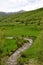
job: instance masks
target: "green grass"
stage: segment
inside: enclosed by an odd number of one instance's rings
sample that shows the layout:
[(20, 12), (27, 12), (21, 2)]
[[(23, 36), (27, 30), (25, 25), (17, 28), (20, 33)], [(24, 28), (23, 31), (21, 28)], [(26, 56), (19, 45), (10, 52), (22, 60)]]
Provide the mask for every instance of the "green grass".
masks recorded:
[[(9, 36), (20, 36), (24, 35), (29, 36), (33, 36), (37, 37), (40, 31), (38, 26), (36, 25), (32, 25), (34, 26), (30, 25), (26, 26), (22, 24), (18, 24), (14, 26), (9, 26), (11, 27), (7, 26), (0, 26), (0, 31), (3, 32), (3, 36), (6, 36), (4, 37)], [(10, 40), (6, 40), (5, 38), (3, 49), (5, 55), (7, 52), (7, 48), (8, 48), (10, 52), (13, 48), (16, 49), (17, 47), (17, 46), (14, 39)], [(1, 32), (0, 35), (2, 34)], [(13, 46), (14, 44), (14, 48)]]
[[(35, 11), (26, 12), (15, 14), (10, 15), (6, 16), (2, 17), (4, 16), (0, 16), (0, 49), (4, 50), (3, 51), (3, 54), (1, 55), (5, 55), (9, 53), (13, 50), (17, 49), (17, 47), (16, 40), (13, 39), (11, 40), (3, 38), (7, 36), (9, 37), (10, 36), (18, 36), (18, 37), (23, 35), (31, 37), (30, 36), (36, 37), (36, 38), (31, 47), (24, 52), (27, 56), (28, 58), (29, 59), (33, 58), (37, 58), (39, 54), (40, 57), (39, 53), (41, 49), (42, 51), (43, 47), (43, 30), (42, 32), (43, 28), (43, 8), (39, 8), (41, 9), (33, 10)], [(27, 59), (27, 58), (25, 59), (24, 57), (25, 62)], [(27, 26), (26, 24), (27, 22)], [(40, 32), (41, 32), (41, 33), (40, 34)]]
[[(43, 59), (42, 61), (43, 57), (43, 31), (41, 31), (37, 38), (34, 42), (30, 48), (25, 51), (24, 50), (24, 54), (28, 57), (24, 59), (23, 57), (22, 60), (26, 62), (27, 62), (27, 59), (30, 59), (28, 60), (33, 59), (37, 59), (39, 63), (40, 62), (43, 63)], [(21, 58), (21, 57), (20, 56), (20, 58)], [(42, 64), (41, 63), (41, 65), (42, 65)]]
[(16, 40), (12, 39), (13, 40), (7, 39), (5, 39), (2, 49), (3, 51), (3, 55), (7, 55), (9, 53), (13, 50), (15, 51), (17, 48)]
[[(3, 32), (4, 32), (5, 36), (19, 36), (23, 35), (32, 36), (37, 36), (39, 34), (40, 30), (38, 26), (36, 25), (31, 26), (33, 25), (24, 26), (26, 25), (17, 24), (19, 25), (12, 26), (8, 27), (10, 26), (2, 26), (0, 27)], [(32, 32), (32, 33), (31, 34), (31, 32)]]
[[(3, 26), (5, 25), (0, 26), (0, 35), (1, 37), (4, 37), (2, 38), (9, 36), (7, 37), (12, 36), (18, 36), (18, 37), (23, 35), (28, 36), (32, 36), (37, 37), (39, 35), (40, 31), (39, 26), (35, 25), (28, 25), (26, 26), (22, 24), (17, 24), (14, 26)], [(16, 50), (17, 48), (16, 40), (12, 39), (13, 40), (5, 39), (4, 39), (4, 43), (1, 45), (3, 45), (2, 49), (3, 51), (3, 55), (7, 55), (9, 53), (13, 50)], [(3, 35), (1, 36), (1, 33)], [(2, 32), (3, 32), (4, 33), (2, 33)]]

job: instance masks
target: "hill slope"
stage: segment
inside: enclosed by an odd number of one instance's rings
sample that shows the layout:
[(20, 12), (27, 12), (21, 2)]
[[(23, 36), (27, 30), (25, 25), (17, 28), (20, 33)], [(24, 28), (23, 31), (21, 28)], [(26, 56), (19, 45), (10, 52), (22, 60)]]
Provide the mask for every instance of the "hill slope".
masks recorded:
[[(30, 64), (35, 65), (40, 65), (40, 64), (32, 64), (34, 61), (34, 59), (41, 63), (41, 64), (42, 65), (43, 65), (42, 63), (43, 61), (43, 52), (42, 54), (43, 50), (43, 8), (41, 8), (39, 9), (27, 12), (25, 12), (14, 14), (9, 15), (5, 16), (0, 16), (0, 41), (1, 45), (0, 43), (0, 48), (2, 52), (1, 51), (0, 56), (3, 62), (5, 61), (4, 58), (5, 56), (9, 56), (10, 52), (15, 51), (13, 50), (17, 50), (17, 48), (21, 46), (21, 42), (23, 45), (23, 41), (18, 38), (21, 37), (19, 38), (24, 37), (28, 37), (33, 39), (34, 40), (32, 46), (24, 52), (20, 58), (19, 59), (20, 61), (18, 65), (23, 65), (23, 63), (27, 62), (26, 63), (28, 62), (26, 61), (31, 61), (32, 59), (32, 63), (27, 65), (32, 65)], [(16, 35), (17, 39), (16, 41), (14, 38), (11, 40), (5, 38), (8, 37), (13, 37), (11, 36), (15, 37)], [(4, 65), (6, 64), (3, 64), (1, 61), (2, 65)], [(22, 64), (20, 64), (21, 62)]]
[(41, 20), (42, 23), (43, 17), (43, 8), (41, 8), (39, 9), (27, 12), (20, 13), (14, 14), (13, 12), (13, 14), (2, 17), (0, 17), (0, 22), (11, 22), (9, 23), (16, 22), (23, 22), (21, 21), (26, 22), (30, 22), (32, 21), (30, 20), (35, 21)]

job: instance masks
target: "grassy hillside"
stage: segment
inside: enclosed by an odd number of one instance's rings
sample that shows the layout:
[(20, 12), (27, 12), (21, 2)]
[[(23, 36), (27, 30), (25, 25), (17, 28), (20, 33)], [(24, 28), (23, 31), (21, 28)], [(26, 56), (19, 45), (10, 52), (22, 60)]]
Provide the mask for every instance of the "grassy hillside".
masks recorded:
[[(16, 14), (13, 14), (8, 16), (0, 17), (0, 26), (1, 24), (1, 23), (6, 24), (14, 24), (12, 25), (16, 24), (13, 22), (22, 22), (20, 23), (25, 22), (33, 23), (31, 22), (36, 23), (37, 21), (37, 24), (39, 20), (42, 24), (43, 18), (43, 8), (39, 8), (41, 9), (34, 10), (29, 12), (25, 12)], [(9, 23), (9, 22), (10, 22), (11, 23)]]
[[(41, 31), (34, 43), (33, 43), (31, 47), (21, 54), (21, 56), (18, 60), (19, 63), (24, 65), (24, 61), (26, 64), (27, 65), (31, 65), (29, 64), (35, 65), (33, 64), (38, 65), (43, 65), (43, 31)], [(20, 62), (20, 60), (21, 60), (21, 61)], [(30, 60), (31, 60), (31, 61), (30, 62)], [(37, 61), (36, 62), (36, 60), (37, 60)]]
[[(28, 36), (28, 37), (31, 37), (33, 39), (33, 45), (23, 53), (26, 54), (26, 56), (27, 58), (23, 58), (21, 60), (23, 60), (23, 63), (24, 63), (24, 61), (27, 62), (27, 60), (30, 60), (33, 59), (33, 58), (36, 59), (35, 61), (37, 60), (38, 61), (39, 59), (38, 59), (40, 57), (42, 59), (42, 57), (41, 56), (43, 56), (42, 51), (43, 51), (43, 8), (40, 8), (41, 9), (33, 10), (33, 11), (29, 11), (29, 12), (17, 13), (17, 14), (7, 15), (7, 16), (0, 16), (0, 58), (2, 58), (0, 59), (1, 60), (1, 63), (2, 63), (2, 60), (1, 59), (3, 59), (4, 58), (5, 61), (5, 58), (9, 57), (9, 53), (11, 55), (12, 50), (14, 52), (18, 48), (17, 43), (19, 41), (21, 42), (22, 40), (20, 41), (20, 39), (18, 39), (19, 37), (26, 36), (27, 37)], [(16, 39), (6, 39), (6, 37), (9, 37), (10, 36), (10, 37), (17, 37), (17, 40)], [(41, 50), (41, 53), (42, 55), (39, 54)], [(36, 38), (34, 39), (34, 38)], [(20, 61), (22, 63), (22, 62)], [(17, 40), (18, 40), (18, 41)], [(4, 62), (4, 61), (3, 62)], [(41, 62), (42, 63), (42, 62)], [(1, 65), (1, 64), (0, 65)], [(2, 64), (3, 65), (3, 64)], [(37, 65), (37, 64), (36, 65)]]

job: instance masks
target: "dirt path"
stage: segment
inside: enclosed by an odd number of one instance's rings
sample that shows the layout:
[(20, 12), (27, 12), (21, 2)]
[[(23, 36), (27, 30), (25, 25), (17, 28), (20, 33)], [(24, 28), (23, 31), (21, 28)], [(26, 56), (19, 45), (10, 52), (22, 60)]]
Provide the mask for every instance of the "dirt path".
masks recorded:
[(6, 63), (6, 65), (16, 65), (17, 63), (17, 59), (20, 55), (20, 53), (29, 48), (32, 44), (33, 40), (28, 38), (24, 38), (24, 39), (29, 41), (29, 43), (26, 43), (20, 48), (12, 54)]

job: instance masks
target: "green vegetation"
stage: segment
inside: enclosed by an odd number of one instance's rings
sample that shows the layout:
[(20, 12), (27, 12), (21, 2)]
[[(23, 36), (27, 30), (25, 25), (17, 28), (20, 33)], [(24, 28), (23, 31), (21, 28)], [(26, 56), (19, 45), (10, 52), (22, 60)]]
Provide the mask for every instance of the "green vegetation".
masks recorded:
[(4, 42), (3, 36), (3, 32), (1, 30), (0, 33), (1, 34), (0, 37), (0, 65), (1, 65), (2, 59), (3, 50), (2, 49)]
[[(27, 61), (29, 61), (30, 59), (37, 59), (37, 62), (39, 65), (43, 65), (43, 31), (41, 31), (41, 32), (33, 44), (29, 49), (27, 49), (23, 54), (21, 54), (21, 57), (19, 58), (19, 60), (22, 59), (22, 61), (18, 61), (20, 65), (20, 63), (23, 63), (22, 65), (24, 65), (24, 63), (23, 62), (26, 62), (28, 64)], [(23, 57), (23, 56), (26, 56), (26, 57)], [(24, 61), (22, 62), (22, 61)], [(24, 54), (24, 55), (23, 54)], [(22, 55), (23, 55), (23, 56)], [(25, 59), (24, 59), (25, 58)]]
[[(26, 26), (22, 24), (18, 24), (14, 26), (2, 26), (0, 27), (1, 29), (5, 34), (5, 36), (20, 36), (24, 35), (29, 36), (37, 36), (38, 35), (40, 31), (39, 26), (35, 25), (31, 26), (33, 25), (30, 25)], [(32, 32), (32, 33), (31, 34), (31, 32)]]
[(39, 23), (39, 20), (42, 25), (43, 21), (42, 23), (43, 19), (43, 8), (40, 8), (40, 9), (28, 12), (19, 13), (14, 15), (14, 14), (6, 16), (2, 17), (4, 16), (0, 17), (0, 25), (15, 25), (15, 22), (20, 23), (18, 22), (22, 23), (29, 22), (27, 23), (35, 24)]
[[(9, 39), (5, 39), (5, 40), (2, 50), (3, 48), (3, 53), (4, 51), (3, 55), (5, 55), (9, 54), (13, 49), (14, 52), (17, 48), (16, 40), (11, 39), (13, 40), (11, 40)], [(9, 48), (9, 46), (10, 46), (10, 47)]]
[[(29, 60), (35, 58), (33, 59), (37, 59), (37, 62), (41, 64), (42, 64), (43, 60), (43, 8), (39, 8), (41, 9), (33, 10), (35, 11), (26, 12), (15, 14), (4, 16), (0, 16), (0, 61), (1, 59), (0, 64), (1, 62), (4, 57), (5, 57), (9, 56), (13, 53), (20, 47), (21, 47), (24, 42), (29, 42), (27, 41), (22, 39), (25, 35), (25, 37), (29, 37), (32, 38), (33, 36), (33, 43), (31, 47), (25, 51), (24, 51), (23, 55), (22, 53), (20, 58), (19, 59), (21, 60), (18, 60), (19, 65), (20, 65), (21, 62), (21, 65), (24, 65), (25, 61), (27, 64), (27, 60), (28, 62)], [(6, 39), (6, 37), (16, 37), (16, 40), (15, 38), (11, 39)], [(34, 39), (35, 37), (35, 41)]]

